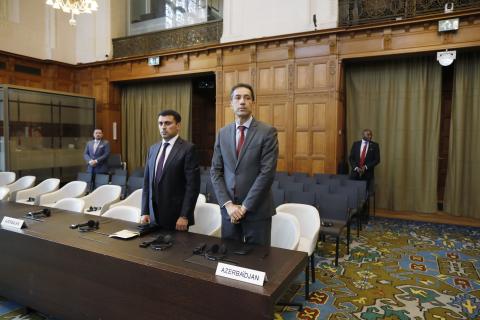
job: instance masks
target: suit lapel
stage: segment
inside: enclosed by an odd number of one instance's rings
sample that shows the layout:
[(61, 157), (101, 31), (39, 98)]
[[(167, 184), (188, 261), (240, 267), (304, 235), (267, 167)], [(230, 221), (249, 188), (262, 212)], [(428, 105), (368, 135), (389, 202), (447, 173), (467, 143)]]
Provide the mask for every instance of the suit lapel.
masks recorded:
[(234, 159), (235, 163), (237, 161), (236, 148), (236, 126), (235, 121), (230, 127), (228, 130), (228, 134), (231, 136), (227, 138), (227, 142), (229, 140), (231, 141), (229, 150), (231, 158)]
[(156, 168), (156, 160), (161, 147), (162, 143), (158, 143), (154, 145), (152, 149), (152, 155), (149, 160), (149, 167), (151, 168), (150, 173), (152, 179), (150, 180), (153, 181), (155, 180)]
[(236, 169), (244, 156), (244, 155), (246, 152), (246, 150), (253, 139), (256, 133), (257, 129), (257, 125), (255, 119), (253, 119), (247, 132), (246, 138), (241, 150), (236, 164)]

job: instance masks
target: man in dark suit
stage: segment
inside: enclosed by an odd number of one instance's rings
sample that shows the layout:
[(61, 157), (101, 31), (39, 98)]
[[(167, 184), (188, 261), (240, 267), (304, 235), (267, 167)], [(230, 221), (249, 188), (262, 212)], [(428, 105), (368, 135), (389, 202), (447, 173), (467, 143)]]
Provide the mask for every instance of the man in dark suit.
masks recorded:
[(142, 195), (142, 211), (141, 224), (152, 223), (165, 229), (186, 231), (190, 225), (194, 224), (194, 211), (200, 188), (200, 173), (197, 156), (194, 145), (179, 137), (181, 117), (175, 110), (164, 110), (158, 114), (158, 127), (163, 141), (155, 144), (150, 147), (145, 165), (144, 184)]
[(270, 243), (272, 217), (275, 213), (271, 187), (275, 174), (278, 155), (278, 143), (276, 129), (252, 118), (252, 110), (255, 99), (252, 87), (247, 84), (236, 84), (231, 91), (231, 106), (235, 115), (235, 122), (226, 126), (219, 131), (215, 144), (211, 170), (211, 179), (219, 204), (222, 208), (222, 237), (255, 244), (269, 245)]
[(103, 139), (103, 130), (96, 128), (93, 133), (94, 140), (89, 141), (86, 146), (84, 152), (84, 158), (87, 163), (87, 171), (94, 174), (101, 173), (108, 173), (108, 166), (107, 162), (110, 154), (110, 145), (108, 141)]
[(374, 176), (374, 167), (380, 163), (380, 152), (378, 143), (371, 141), (373, 134), (370, 129), (364, 129), (362, 133), (362, 140), (356, 141), (353, 144), (350, 152), (349, 161), (352, 169), (351, 174), (351, 179), (358, 180), (367, 180), (367, 190), (370, 190), (370, 183)]

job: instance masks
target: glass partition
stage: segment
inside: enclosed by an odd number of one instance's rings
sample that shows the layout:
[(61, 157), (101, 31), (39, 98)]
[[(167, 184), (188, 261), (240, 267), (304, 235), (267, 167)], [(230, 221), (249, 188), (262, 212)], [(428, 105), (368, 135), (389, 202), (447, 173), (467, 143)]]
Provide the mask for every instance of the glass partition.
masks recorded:
[(129, 35), (134, 35), (174, 28), (183, 27), (189, 25), (204, 23), (210, 21), (222, 19), (223, 5), (223, 0), (131, 0), (128, 2), (129, 14)]
[[(56, 177), (64, 181), (74, 180), (78, 171), (85, 171), (85, 164), (83, 160), (83, 150), (93, 131), (95, 122), (95, 99), (91, 97), (80, 96), (63, 93), (42, 91), (12, 86), (2, 86), (0, 92), (2, 112), (2, 127), (0, 139), (0, 151), (2, 170), (15, 171), (18, 176), (35, 175), (38, 182), (50, 177)], [(8, 142), (4, 153), (4, 136)], [(3, 121), (3, 114), (6, 118), (5, 125)]]

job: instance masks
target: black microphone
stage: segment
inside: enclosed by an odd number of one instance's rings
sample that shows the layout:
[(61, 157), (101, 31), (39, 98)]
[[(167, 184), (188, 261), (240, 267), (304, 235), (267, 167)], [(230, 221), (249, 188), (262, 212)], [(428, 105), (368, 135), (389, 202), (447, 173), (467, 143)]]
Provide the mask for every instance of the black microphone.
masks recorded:
[(93, 220), (88, 220), (87, 222), (79, 224), (73, 224), (69, 226), (71, 227), (69, 228), (74, 229), (82, 227), (87, 227), (91, 228), (95, 227), (98, 223), (98, 221), (96, 222)]
[(313, 14), (313, 21), (315, 29), (317, 28), (317, 19), (316, 14)]
[(33, 217), (35, 217), (39, 215), (44, 215), (42, 216), (49, 217), (51, 214), (51, 212), (49, 208), (43, 208), (43, 209), (36, 211), (32, 211), (27, 213), (26, 216)]

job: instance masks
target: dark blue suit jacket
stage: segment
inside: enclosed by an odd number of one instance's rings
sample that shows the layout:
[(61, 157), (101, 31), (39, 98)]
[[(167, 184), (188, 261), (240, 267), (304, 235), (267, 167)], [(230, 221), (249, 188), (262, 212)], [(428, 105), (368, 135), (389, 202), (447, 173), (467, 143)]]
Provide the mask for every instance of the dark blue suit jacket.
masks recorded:
[(200, 188), (200, 173), (197, 156), (194, 145), (178, 137), (165, 163), (161, 178), (158, 184), (155, 186), (155, 169), (156, 159), (161, 147), (162, 143), (158, 143), (151, 146), (148, 153), (145, 166), (144, 181), (144, 185), (142, 195), (142, 215), (150, 215), (151, 223), (155, 223), (164, 228), (174, 230), (179, 217), (184, 215), (188, 220), (188, 225), (194, 224), (194, 211)]
[[(94, 153), (94, 146), (95, 140), (89, 141), (86, 146), (84, 152), (84, 158), (87, 163), (87, 168), (87, 172), (96, 173), (108, 173), (108, 166), (107, 162), (110, 154), (110, 146), (107, 140), (102, 139)], [(94, 167), (90, 166), (88, 163), (91, 160), (97, 160), (97, 165)]]

